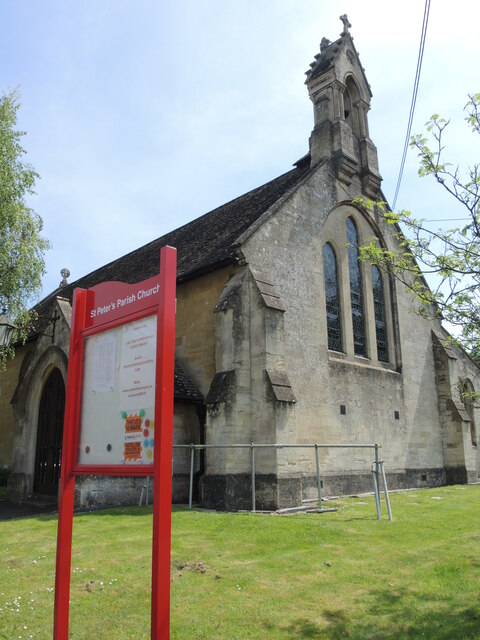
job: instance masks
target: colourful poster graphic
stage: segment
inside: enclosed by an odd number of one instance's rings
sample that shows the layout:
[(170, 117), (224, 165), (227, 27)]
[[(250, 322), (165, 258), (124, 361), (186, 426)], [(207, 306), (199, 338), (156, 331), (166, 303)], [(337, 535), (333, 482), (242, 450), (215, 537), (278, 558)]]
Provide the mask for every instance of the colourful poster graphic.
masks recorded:
[(124, 434), (123, 463), (146, 464), (153, 464), (154, 440), (154, 408), (147, 409), (149, 410), (140, 409), (139, 411), (128, 413), (126, 411), (122, 412), (122, 419), (124, 426)]

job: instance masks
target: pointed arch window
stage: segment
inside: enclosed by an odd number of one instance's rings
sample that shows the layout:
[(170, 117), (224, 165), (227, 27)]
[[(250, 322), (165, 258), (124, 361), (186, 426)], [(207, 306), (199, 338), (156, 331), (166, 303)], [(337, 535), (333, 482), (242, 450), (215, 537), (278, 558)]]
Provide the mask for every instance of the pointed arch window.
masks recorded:
[(385, 302), (382, 277), (380, 271), (377, 266), (373, 265), (371, 270), (375, 320), (377, 355), (379, 361), (388, 362), (388, 355), (387, 332), (386, 321)]
[(343, 97), (344, 103), (344, 113), (345, 121), (350, 127), (355, 137), (358, 138), (361, 136), (361, 128), (358, 109), (356, 105), (361, 97), (357, 86), (352, 76), (350, 76), (346, 79), (345, 90)]
[(337, 263), (335, 253), (330, 243), (325, 243), (323, 250), (324, 270), (326, 305), (327, 326), (328, 340), (328, 348), (337, 351), (342, 351), (342, 334), (338, 280)]
[(346, 222), (346, 226), (348, 249), (348, 257), (350, 284), (350, 292), (352, 316), (354, 347), (354, 354), (366, 357), (366, 340), (363, 302), (361, 273), (359, 261), (358, 240), (358, 233), (355, 223), (350, 216)]

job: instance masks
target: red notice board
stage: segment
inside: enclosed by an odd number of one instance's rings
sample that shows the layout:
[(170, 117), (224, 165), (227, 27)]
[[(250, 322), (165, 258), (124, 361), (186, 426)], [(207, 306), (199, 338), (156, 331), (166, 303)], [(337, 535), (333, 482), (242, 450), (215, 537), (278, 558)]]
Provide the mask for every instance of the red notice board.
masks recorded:
[(75, 289), (73, 302), (59, 500), (54, 625), (54, 640), (68, 640), (68, 632), (72, 533), (75, 475), (86, 474), (117, 476), (154, 476), (151, 631), (151, 640), (167, 640), (169, 635), (171, 487), (173, 410), (176, 250), (166, 246), (160, 252), (160, 274), (152, 278), (132, 285), (119, 282), (105, 282), (87, 290)]

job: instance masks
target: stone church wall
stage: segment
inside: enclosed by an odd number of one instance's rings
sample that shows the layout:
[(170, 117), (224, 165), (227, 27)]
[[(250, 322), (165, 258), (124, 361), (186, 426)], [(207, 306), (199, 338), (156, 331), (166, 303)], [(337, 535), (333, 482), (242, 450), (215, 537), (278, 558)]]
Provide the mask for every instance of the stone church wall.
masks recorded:
[(17, 386), (22, 366), (28, 354), (32, 348), (32, 344), (28, 344), (17, 348), (13, 361), (9, 361), (7, 371), (0, 373), (0, 469), (10, 469), (12, 465), (13, 447), (15, 428), (15, 424), (13, 408), (11, 403), (15, 390)]
[(181, 360), (188, 373), (197, 387), (204, 396), (208, 393), (215, 371), (215, 307), (226, 282), (232, 270), (231, 268), (223, 268), (201, 277), (178, 284), (177, 289), (177, 306), (175, 336), (175, 353)]
[[(344, 314), (344, 353), (330, 352), (327, 347), (322, 250), (325, 241), (336, 242), (340, 256), (347, 240), (335, 231), (343, 230), (347, 214), (355, 217), (361, 239), (381, 233), (374, 221), (363, 221), (360, 212), (350, 205), (333, 209), (336, 195), (326, 188), (328, 163), (324, 173), (320, 170), (304, 185), (247, 240), (243, 247), (244, 256), (251, 267), (266, 271), (277, 288), (285, 306), (285, 354), (286, 370), (297, 400), (295, 407), (296, 441), (332, 443), (376, 442), (382, 445), (381, 454), (394, 486), (442, 484), (445, 480), (442, 438), (431, 333), (434, 323), (416, 314), (415, 302), (402, 286), (385, 279), (384, 286), (386, 299), (390, 363), (381, 363), (376, 358), (373, 300), (368, 294), (369, 277), (367, 268), (363, 267), (368, 358), (354, 356), (348, 312)], [(374, 452), (329, 450), (321, 454), (320, 463), (327, 489), (371, 489), (370, 466)], [(277, 470), (279, 484), (304, 485), (303, 494), (315, 492), (313, 456), (300, 450), (283, 450), (278, 455)], [(340, 274), (349, 273), (345, 250), (339, 264)], [(348, 308), (349, 291), (343, 286), (342, 303)], [(392, 247), (395, 241), (387, 236), (386, 241)]]
[[(276, 428), (279, 418), (273, 397), (272, 382), (283, 375), (284, 365), (283, 311), (277, 308), (281, 304), (262, 273), (252, 273), (247, 267), (238, 270), (227, 283), (216, 307), (216, 375), (206, 399), (207, 407), (207, 421), (206, 438), (207, 444), (228, 445), (255, 443), (276, 443)], [(251, 449), (230, 447), (209, 449), (206, 453), (206, 472), (201, 482), (203, 503), (207, 506), (226, 509), (235, 508), (251, 508)], [(276, 485), (277, 453), (275, 448), (255, 449), (257, 509), (273, 508), (277, 504)]]

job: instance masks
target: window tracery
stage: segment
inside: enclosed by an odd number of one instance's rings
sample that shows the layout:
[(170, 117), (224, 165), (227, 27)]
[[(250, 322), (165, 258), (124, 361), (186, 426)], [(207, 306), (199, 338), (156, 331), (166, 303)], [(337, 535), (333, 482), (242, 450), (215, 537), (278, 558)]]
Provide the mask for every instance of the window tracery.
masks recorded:
[(391, 288), (391, 282), (378, 267), (369, 265), (360, 259), (360, 246), (364, 238), (374, 235), (382, 245), (382, 240), (379, 232), (370, 221), (356, 214), (352, 207), (342, 205), (343, 212), (340, 212), (340, 222), (336, 216), (329, 216), (323, 228), (324, 238), (322, 249), (326, 312), (325, 317), (327, 330), (325, 337), (329, 350), (344, 353), (347, 359), (356, 356), (371, 359), (373, 364), (395, 366), (399, 354), (396, 333), (395, 314), (397, 309), (390, 299), (394, 292)]
[(361, 271), (359, 263), (358, 234), (355, 223), (350, 216), (346, 222), (346, 226), (348, 249), (348, 259), (350, 282), (350, 291), (354, 347), (354, 354), (366, 357), (366, 342), (364, 312), (363, 305), (362, 284)]
[(373, 265), (371, 271), (374, 308), (377, 352), (378, 361), (388, 362), (388, 353), (387, 332), (384, 294), (382, 277), (380, 271), (377, 266)]
[(325, 243), (323, 250), (325, 289), (327, 323), (328, 345), (329, 350), (342, 351), (342, 333), (340, 307), (340, 301), (337, 270), (337, 263), (335, 253), (330, 243)]

